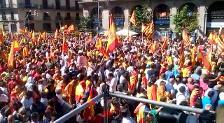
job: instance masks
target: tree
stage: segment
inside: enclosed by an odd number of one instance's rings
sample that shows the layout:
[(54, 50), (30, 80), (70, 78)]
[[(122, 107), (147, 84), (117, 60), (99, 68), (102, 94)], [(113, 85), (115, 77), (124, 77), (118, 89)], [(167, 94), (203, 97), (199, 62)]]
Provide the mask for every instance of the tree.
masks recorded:
[(144, 24), (149, 23), (152, 19), (153, 15), (152, 12), (151, 8), (150, 10), (149, 7), (145, 5), (146, 6), (141, 7), (137, 7), (135, 8), (136, 16), (136, 21), (137, 23), (135, 27), (133, 24), (131, 28), (136, 31), (140, 31), (141, 30), (141, 26), (143, 22)]
[(195, 12), (193, 12), (190, 10), (188, 5), (185, 5), (181, 10), (177, 12), (177, 13), (174, 17), (175, 30), (179, 33), (182, 32), (183, 29), (187, 29), (189, 32), (193, 32), (194, 30), (198, 28), (197, 13)]
[(92, 18), (88, 17), (81, 16), (79, 21), (78, 28), (79, 26), (79, 30), (83, 31), (87, 30), (91, 28), (91, 19)]

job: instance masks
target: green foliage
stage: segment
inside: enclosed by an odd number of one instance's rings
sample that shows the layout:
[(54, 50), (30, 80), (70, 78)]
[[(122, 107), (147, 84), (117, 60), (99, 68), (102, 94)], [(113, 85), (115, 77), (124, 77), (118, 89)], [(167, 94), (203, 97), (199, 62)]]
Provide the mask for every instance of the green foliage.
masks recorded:
[(137, 25), (136, 26), (132, 25), (131, 28), (133, 30), (138, 32), (142, 29), (141, 28), (142, 23), (149, 23), (152, 19), (153, 15), (151, 10), (147, 9), (150, 7), (146, 6), (142, 6), (144, 7), (137, 7), (135, 8), (136, 18)]
[(81, 16), (79, 21), (78, 28), (79, 26), (79, 30), (83, 31), (87, 30), (91, 28), (91, 19), (92, 18), (88, 17)]
[(181, 10), (177, 12), (178, 13), (174, 16), (174, 20), (173, 20), (175, 25), (175, 29), (178, 33), (182, 32), (183, 29), (187, 29), (190, 33), (191, 32), (198, 28), (197, 13), (195, 12), (190, 12), (189, 10), (189, 6), (185, 5)]

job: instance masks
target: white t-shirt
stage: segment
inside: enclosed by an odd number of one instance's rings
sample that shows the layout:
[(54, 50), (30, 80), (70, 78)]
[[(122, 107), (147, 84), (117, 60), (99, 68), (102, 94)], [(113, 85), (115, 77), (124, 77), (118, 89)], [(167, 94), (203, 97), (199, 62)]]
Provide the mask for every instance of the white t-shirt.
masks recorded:
[(176, 98), (176, 104), (178, 105), (183, 101), (187, 101), (186, 96), (185, 98), (184, 94), (180, 93), (177, 93)]
[(117, 79), (114, 77), (111, 81), (109, 87), (110, 85), (109, 91), (111, 92), (115, 92), (116, 90), (117, 83)]
[(123, 117), (121, 121), (121, 123), (136, 123), (134, 119), (131, 117)]

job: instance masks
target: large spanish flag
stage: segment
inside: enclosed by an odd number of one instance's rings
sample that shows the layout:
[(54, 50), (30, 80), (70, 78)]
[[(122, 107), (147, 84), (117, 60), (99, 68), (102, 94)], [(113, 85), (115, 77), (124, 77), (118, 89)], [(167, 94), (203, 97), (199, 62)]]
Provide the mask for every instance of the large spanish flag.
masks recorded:
[(12, 42), (11, 45), (10, 51), (8, 57), (8, 65), (7, 63), (8, 67), (13, 67), (14, 61), (14, 42)]
[(106, 48), (107, 53), (113, 52), (114, 48), (115, 50), (118, 44), (118, 39), (116, 35), (115, 23), (114, 23), (112, 15), (111, 15), (109, 19), (109, 32), (108, 30), (109, 34), (108, 37), (107, 50)]

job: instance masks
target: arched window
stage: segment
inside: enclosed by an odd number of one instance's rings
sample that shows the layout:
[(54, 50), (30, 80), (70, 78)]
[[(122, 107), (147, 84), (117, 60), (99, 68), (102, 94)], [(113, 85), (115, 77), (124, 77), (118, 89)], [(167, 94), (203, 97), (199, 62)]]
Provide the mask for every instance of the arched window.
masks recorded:
[[(98, 23), (100, 27), (102, 23), (102, 11), (99, 7), (99, 14), (98, 12), (98, 8), (96, 7), (92, 9), (90, 16), (92, 20), (92, 28), (94, 28), (98, 27)], [(98, 13), (99, 15), (99, 20), (98, 17)]]
[(56, 9), (60, 9), (61, 7), (60, 0), (55, 0), (55, 3)]
[(164, 36), (166, 31), (167, 32), (169, 30), (170, 24), (170, 9), (167, 5), (163, 4), (158, 5), (154, 10), (153, 13), (153, 18), (155, 26), (155, 28), (156, 30), (161, 32)]
[(118, 6), (114, 7), (111, 11), (112, 16), (113, 14), (115, 24), (116, 24), (118, 30), (123, 28), (124, 24), (124, 13), (122, 8)]
[(60, 27), (62, 24), (62, 18), (60, 12), (57, 12), (56, 19), (55, 17), (56, 23), (55, 24), (57, 29), (60, 29)]
[(207, 19), (207, 32), (210, 32), (215, 30), (218, 31), (220, 27), (224, 27), (224, 13), (223, 15), (224, 11), (224, 1), (217, 1), (215, 2), (208, 7), (207, 14), (208, 12)]
[(44, 9), (47, 9), (48, 7), (48, 0), (43, 0), (42, 3)]
[(187, 5), (189, 12), (197, 12), (197, 6), (193, 3), (189, 2), (184, 4), (178, 9), (180, 10), (185, 6)]

